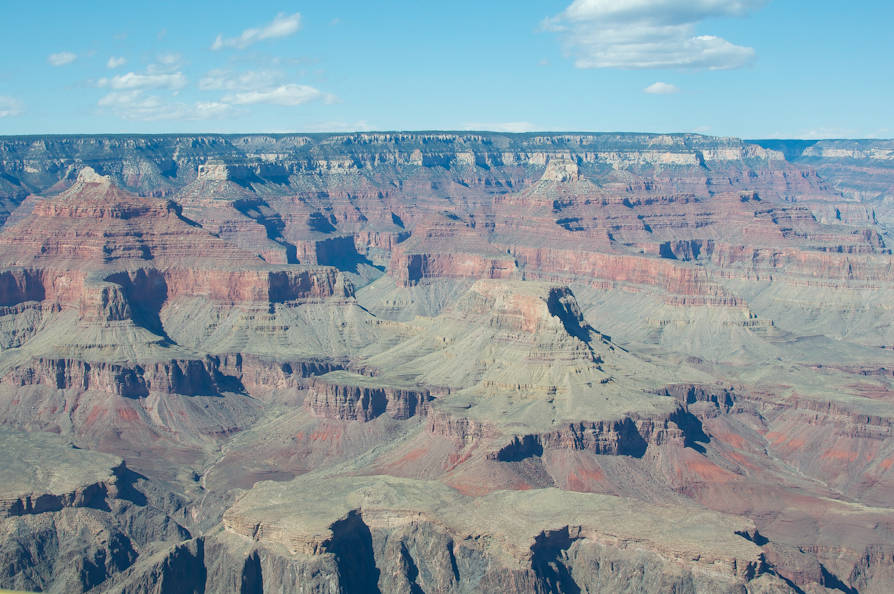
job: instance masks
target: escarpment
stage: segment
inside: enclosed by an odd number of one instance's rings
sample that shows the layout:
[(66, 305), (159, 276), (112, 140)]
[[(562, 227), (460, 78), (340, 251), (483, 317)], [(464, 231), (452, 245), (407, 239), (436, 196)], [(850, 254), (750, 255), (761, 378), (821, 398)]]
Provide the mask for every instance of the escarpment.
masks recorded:
[[(641, 528), (653, 517), (667, 511), (658, 506), (643, 506), (636, 515), (615, 497), (580, 494), (570, 495), (579, 516), (568, 525), (551, 527), (557, 491), (549, 490), (493, 494), (482, 498), (478, 505), (464, 509), (468, 498), (435, 483), (398, 479), (359, 479), (326, 482), (336, 510), (327, 519), (311, 515), (311, 510), (286, 520), (275, 511), (306, 491), (308, 482), (300, 480), (288, 485), (292, 493), (284, 499), (283, 485), (264, 484), (243, 498), (225, 514), (224, 525), (229, 533), (267, 545), (280, 545), (294, 558), (306, 556), (355, 568), (355, 575), (338, 574), (343, 585), (374, 579), (380, 588), (405, 580), (420, 587), (466, 590), (530, 589), (549, 588), (558, 571), (565, 574), (564, 587), (609, 587), (619, 576), (584, 570), (590, 560), (618, 559), (618, 571), (635, 573), (648, 567), (646, 581), (655, 585), (695, 579), (699, 589), (731, 590), (761, 579), (785, 590), (784, 582), (768, 574), (768, 569), (755, 545), (726, 530), (734, 530), (730, 517), (700, 515), (701, 529), (692, 521), (673, 521), (676, 534), (663, 531), (646, 535)], [(692, 539), (713, 529), (712, 539), (726, 540), (726, 556), (686, 558)], [(528, 526), (500, 522), (494, 512), (508, 506), (530, 515)], [(621, 552), (637, 541), (642, 556), (632, 558)], [(263, 511), (255, 507), (258, 496), (277, 502)], [(283, 579), (282, 573), (262, 564), (262, 571)], [(635, 591), (645, 585), (635, 582), (619, 591)], [(425, 570), (407, 572), (408, 562)], [(239, 541), (226, 539), (231, 548)]]
[(121, 459), (113, 456), (80, 451), (56, 437), (42, 434), (30, 435), (13, 431), (1, 430), (0, 439), (6, 452), (15, 452), (15, 457), (6, 461), (4, 468), (4, 485), (0, 505), (0, 518), (28, 515), (35, 515), (80, 507), (101, 509), (106, 506), (105, 499), (118, 492), (118, 479), (126, 474), (126, 467)]
[(124, 576), (139, 570), (142, 561), (153, 554), (188, 539), (188, 531), (162, 510), (151, 505), (141, 490), (141, 480), (117, 457), (76, 448), (59, 437), (37, 432), (21, 433), (2, 429), (0, 439), (4, 452), (15, 452), (15, 458), (7, 460), (2, 467), (2, 490), (0, 494), (0, 522), (4, 527), (4, 538), (0, 548), (0, 578), (6, 586), (31, 590), (54, 588), (72, 591), (86, 591), (94, 588), (105, 589)]
[(130, 398), (145, 397), (151, 390), (186, 395), (213, 395), (227, 389), (239, 389), (238, 380), (221, 372), (217, 359), (169, 361), (133, 365), (60, 359), (52, 360), (40, 358), (11, 372), (2, 378), (0, 382), (13, 386), (44, 385), (63, 390), (71, 389), (103, 391)]
[(374, 379), (336, 373), (319, 376), (312, 384), (304, 402), (315, 415), (335, 419), (368, 421), (386, 413), (394, 419), (406, 419), (418, 415), (425, 415), (432, 397), (431, 392), (427, 388), (395, 387), (384, 385), (377, 385)]
[(894, 563), (894, 441), (894, 351), (891, 146), (888, 141), (753, 141), (686, 134), (375, 132), (343, 134), (0, 137), (0, 452), (0, 589), (79, 592), (376, 592), (754, 592), (889, 591)]

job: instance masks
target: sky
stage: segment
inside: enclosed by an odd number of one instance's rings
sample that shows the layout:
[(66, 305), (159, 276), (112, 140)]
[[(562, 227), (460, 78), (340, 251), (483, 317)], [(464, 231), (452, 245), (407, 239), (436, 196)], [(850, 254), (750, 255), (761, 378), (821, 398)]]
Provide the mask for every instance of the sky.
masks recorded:
[(255, 132), (333, 132), (371, 130), (437, 130), (690, 132), (749, 138), (894, 138), (894, 3), (884, 0), (514, 0), (280, 2), (276, 1), (44, 1), (22, 3), (0, 0), (4, 34), (0, 63), (0, 134)]

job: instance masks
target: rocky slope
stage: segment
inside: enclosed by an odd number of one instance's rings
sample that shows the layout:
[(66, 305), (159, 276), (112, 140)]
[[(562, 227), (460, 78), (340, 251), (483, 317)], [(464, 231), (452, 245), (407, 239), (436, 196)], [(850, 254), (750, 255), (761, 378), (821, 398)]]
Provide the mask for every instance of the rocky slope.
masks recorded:
[(0, 588), (66, 592), (468, 592), (479, 591), (888, 592), (894, 583), (894, 348), (890, 141), (747, 141), (691, 135), (605, 134), (504, 134), (425, 132), (327, 135), (5, 137), (0, 140), (0, 436), (8, 460), (0, 475)]
[[(82, 450), (56, 436), (38, 432), (20, 433), (0, 429), (0, 443), (8, 456), (0, 470), (3, 485), (0, 494), (0, 569), (4, 587), (32, 591), (87, 591), (127, 574), (140, 574), (141, 592), (157, 586), (141, 567), (144, 558), (153, 557), (176, 563), (180, 548), (191, 541), (189, 531), (163, 510), (141, 490), (144, 480), (115, 456)], [(190, 591), (185, 581), (181, 582), (182, 591)]]

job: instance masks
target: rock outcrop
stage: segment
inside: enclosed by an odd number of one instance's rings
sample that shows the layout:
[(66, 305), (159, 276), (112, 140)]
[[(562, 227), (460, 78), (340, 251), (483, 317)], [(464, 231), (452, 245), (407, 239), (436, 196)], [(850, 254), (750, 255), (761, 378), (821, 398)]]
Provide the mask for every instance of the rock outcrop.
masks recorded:
[(77, 449), (58, 437), (39, 433), (18, 433), (0, 429), (0, 444), (8, 456), (0, 471), (3, 486), (0, 495), (0, 578), (4, 586), (31, 591), (87, 591), (92, 589), (107, 590), (112, 582), (141, 566), (155, 548), (170, 546), (188, 538), (188, 531), (162, 511), (149, 505), (145, 495), (134, 486), (137, 475), (128, 469), (121, 459), (111, 455)]
[[(757, 547), (735, 533), (749, 530), (720, 515), (700, 514), (698, 518), (664, 517), (668, 510), (655, 506), (642, 506), (635, 512), (616, 497), (578, 494), (571, 497), (575, 516), (570, 525), (552, 526), (556, 512), (557, 490), (504, 493), (481, 498), (473, 505), (462, 495), (438, 484), (407, 480), (358, 478), (323, 482), (329, 494), (328, 517), (319, 509), (306, 508), (299, 515), (277, 511), (301, 500), (306, 488), (316, 489), (311, 480), (282, 485), (259, 484), (224, 515), (225, 530), (269, 548), (282, 547), (286, 562), (331, 563), (341, 570), (334, 574), (341, 588), (395, 590), (415, 587), (423, 590), (452, 591), (546, 590), (565, 591), (618, 587), (618, 591), (638, 591), (688, 582), (694, 591), (732, 591), (756, 580), (786, 592), (785, 582), (767, 574), (769, 569)], [(268, 555), (260, 570), (285, 588), (296, 586), (275, 568)], [(525, 524), (499, 520), (509, 508), (526, 515)], [(642, 531), (645, 526), (654, 526), (653, 516), (661, 516), (668, 526), (660, 531)], [(620, 567), (608, 573), (593, 569), (616, 558)], [(623, 584), (623, 575), (640, 575), (634, 582)], [(726, 550), (725, 558), (710, 554), (710, 550)], [(622, 552), (632, 547), (640, 552), (632, 557)]]
[(387, 414), (394, 419), (407, 419), (414, 416), (426, 414), (432, 396), (430, 390), (423, 388), (389, 386), (379, 383), (373, 378), (339, 372), (334, 372), (315, 379), (304, 402), (315, 415), (333, 419), (369, 421), (383, 414)]

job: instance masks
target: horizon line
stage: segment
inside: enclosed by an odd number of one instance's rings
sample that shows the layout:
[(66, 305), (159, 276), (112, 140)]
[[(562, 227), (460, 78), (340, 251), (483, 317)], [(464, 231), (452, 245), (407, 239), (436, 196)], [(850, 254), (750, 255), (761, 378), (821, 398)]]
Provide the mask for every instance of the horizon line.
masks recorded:
[(151, 137), (190, 137), (209, 136), (230, 137), (263, 136), (285, 137), (292, 136), (347, 136), (369, 134), (450, 134), (462, 135), (475, 134), (501, 135), (515, 137), (543, 135), (616, 135), (639, 136), (693, 136), (706, 138), (729, 139), (758, 142), (763, 141), (788, 141), (809, 142), (832, 141), (894, 141), (894, 137), (815, 137), (811, 138), (797, 137), (754, 137), (708, 134), (704, 133), (679, 131), (673, 132), (594, 131), (579, 130), (571, 131), (549, 130), (515, 132), (481, 129), (384, 129), (379, 130), (329, 131), (251, 132), (65, 132), (6, 134), (0, 134), (0, 139), (52, 137), (126, 137), (130, 136)]

